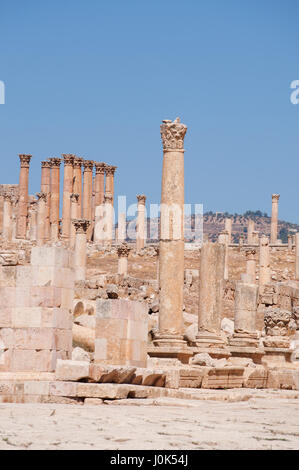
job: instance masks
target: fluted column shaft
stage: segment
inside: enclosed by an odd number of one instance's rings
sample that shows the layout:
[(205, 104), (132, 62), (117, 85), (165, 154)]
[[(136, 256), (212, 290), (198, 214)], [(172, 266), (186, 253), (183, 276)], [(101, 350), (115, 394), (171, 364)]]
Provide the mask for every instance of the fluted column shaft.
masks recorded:
[(63, 192), (63, 197), (62, 220), (62, 238), (68, 241), (70, 237), (71, 225), (71, 201), (70, 197), (73, 192), (73, 168), (74, 156), (70, 154), (63, 154), (64, 162), (64, 169)]
[(270, 280), (270, 255), (269, 242), (269, 238), (265, 236), (260, 237), (260, 241), (259, 268), (259, 285), (261, 289), (264, 285), (269, 284)]
[(31, 155), (23, 155), (19, 155), (20, 161), (19, 189), (18, 213), (17, 217), (17, 221), (16, 238), (22, 239), (26, 238), (27, 225), (28, 211), (28, 195), (29, 173), (29, 169), (30, 161), (32, 157)]
[(59, 222), (60, 200), (60, 170), (61, 158), (50, 158), (51, 166), (51, 188), (50, 209), (50, 213), (51, 235), (51, 240), (56, 241), (59, 237)]
[(184, 261), (184, 138), (188, 128), (177, 119), (174, 121), (164, 120), (161, 126), (161, 134), (163, 146), (163, 160), (161, 206), (161, 224), (159, 250), (159, 275), (160, 295), (159, 330), (154, 341), (156, 346), (177, 347), (184, 347), (183, 334), (183, 319), (182, 315), (183, 307)]
[(12, 240), (12, 201), (11, 194), (9, 193), (4, 193), (3, 196), (4, 201), (3, 202), (3, 223), (2, 236), (3, 240), (10, 241)]
[(146, 196), (142, 195), (137, 195), (138, 204), (137, 205), (137, 225), (136, 244), (136, 248), (137, 252), (144, 248), (145, 244), (146, 235), (145, 234), (145, 208)]
[(46, 207), (47, 195), (46, 194), (41, 192), (42, 193), (37, 193), (38, 200), (37, 205), (37, 244), (42, 246), (45, 242), (45, 229), (46, 211)]
[(41, 192), (46, 194), (47, 196), (46, 201), (46, 205), (45, 228), (45, 240), (49, 240), (51, 236), (50, 227), (50, 201), (51, 179), (51, 162), (49, 161), (42, 161), (41, 164)]
[(272, 208), (271, 227), (271, 237), (270, 241), (272, 245), (277, 243), (278, 225), (278, 203), (280, 196), (279, 194), (273, 194), (272, 197)]
[(110, 196), (108, 195), (112, 196), (112, 204), (114, 207), (114, 175), (117, 168), (116, 166), (106, 165), (105, 168), (106, 180), (105, 191), (105, 195)]
[(79, 157), (74, 157), (73, 166), (73, 178), (74, 176), (73, 190), (74, 194), (78, 194), (78, 217), (80, 218), (82, 215), (82, 169), (83, 159)]

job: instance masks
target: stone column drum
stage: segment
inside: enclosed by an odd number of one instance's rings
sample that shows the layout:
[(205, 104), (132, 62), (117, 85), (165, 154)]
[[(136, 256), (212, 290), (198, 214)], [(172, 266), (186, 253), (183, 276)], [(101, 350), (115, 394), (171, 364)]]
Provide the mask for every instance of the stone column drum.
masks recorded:
[(51, 188), (50, 209), (50, 213), (51, 235), (51, 240), (54, 241), (58, 240), (59, 236), (59, 222), (60, 200), (60, 169), (61, 159), (53, 157), (49, 159), (51, 163)]
[(37, 200), (31, 202), (29, 212), (29, 237), (31, 241), (36, 241), (37, 239)]
[(269, 242), (269, 238), (263, 235), (260, 239), (260, 244), (259, 265), (259, 284), (260, 288), (264, 286), (265, 285), (270, 283), (270, 257)]
[(228, 246), (229, 234), (227, 231), (223, 231), (219, 233), (218, 240), (219, 243), (224, 245), (225, 247), (225, 260), (224, 275), (224, 279), (227, 280), (228, 280)]
[(280, 196), (279, 194), (273, 194), (272, 197), (272, 208), (271, 227), (271, 237), (270, 241), (272, 245), (277, 243), (278, 225), (278, 203)]
[(75, 274), (75, 280), (78, 281), (85, 280), (86, 276), (86, 257), (87, 235), (87, 231), (91, 221), (84, 219), (77, 219), (73, 221), (76, 231), (75, 250), (74, 258)]
[(71, 227), (71, 201), (70, 196), (73, 192), (73, 168), (74, 156), (71, 154), (63, 154), (62, 156), (64, 160), (64, 168), (63, 191), (63, 197), (62, 220), (62, 239), (69, 241), (70, 237)]
[(252, 347), (257, 348), (259, 344), (256, 328), (256, 322), (258, 299), (258, 286), (250, 283), (236, 282), (235, 299), (234, 331), (232, 339), (230, 339), (229, 344), (236, 347), (246, 347), (244, 348)]
[(45, 242), (45, 227), (46, 213), (47, 197), (46, 193), (37, 193), (38, 202), (37, 203), (37, 245), (40, 246), (44, 244)]
[(95, 162), (95, 168), (96, 172), (95, 177), (95, 207), (96, 207), (104, 203), (105, 185), (104, 186), (105, 180), (104, 182), (105, 176), (105, 170), (106, 164), (103, 162)]
[(49, 161), (42, 161), (41, 164), (41, 192), (46, 194), (47, 196), (46, 210), (45, 227), (45, 239), (49, 241), (51, 233), (50, 230), (50, 196), (51, 174), (51, 162)]
[(174, 121), (164, 120), (161, 126), (161, 134), (164, 154), (163, 161), (161, 205), (161, 224), (159, 250), (159, 281), (160, 291), (159, 330), (153, 341), (155, 346), (180, 349), (186, 345), (183, 339), (183, 297), (184, 275), (184, 159), (184, 138), (188, 128), (178, 118)]
[[(87, 220), (92, 221), (92, 174), (94, 162), (86, 159), (83, 163), (84, 170), (83, 179), (83, 218)], [(91, 230), (91, 223), (88, 228), (87, 239), (90, 240), (91, 236), (90, 228)]]
[(75, 227), (72, 221), (80, 218), (79, 205), (79, 194), (75, 193), (70, 194), (71, 206), (71, 223), (70, 244), (70, 248), (73, 249), (75, 248), (76, 231)]
[(252, 245), (253, 243), (253, 235), (252, 235), (254, 231), (255, 225), (254, 221), (250, 219), (248, 220), (247, 235), (247, 243), (248, 245)]
[(108, 195), (112, 196), (112, 204), (114, 207), (114, 175), (117, 168), (116, 166), (108, 165), (105, 166), (106, 183), (105, 190), (105, 194)]
[(2, 236), (3, 240), (7, 241), (11, 241), (12, 239), (12, 197), (11, 193), (7, 192), (3, 192), (3, 223)]
[(232, 240), (232, 219), (230, 218), (226, 218), (225, 221), (225, 230), (228, 234), (228, 244), (231, 244)]
[(299, 233), (296, 233), (295, 236), (295, 280), (299, 280)]
[(251, 284), (255, 284), (256, 280), (256, 260), (255, 258), (256, 254), (256, 250), (252, 249), (248, 249), (250, 250), (246, 250), (246, 272), (247, 282)]
[(212, 354), (220, 348), (224, 348), (225, 344), (221, 336), (222, 297), (225, 263), (225, 245), (216, 243), (207, 242), (203, 244), (201, 251), (199, 277), (199, 299), (198, 322), (198, 333), (196, 339), (196, 343), (199, 348)]
[(126, 233), (126, 214), (122, 212), (118, 214), (118, 233), (117, 240), (120, 242), (125, 242), (127, 234)]
[(82, 169), (83, 159), (75, 156), (74, 158), (73, 165), (73, 191), (74, 193), (79, 195), (78, 200), (78, 218), (82, 218)]
[(288, 235), (288, 251), (291, 252), (292, 252), (293, 246), (293, 235)]
[(136, 251), (138, 252), (142, 249), (144, 248), (145, 244), (146, 235), (145, 230), (145, 208), (146, 196), (144, 195), (137, 195), (138, 204), (137, 205), (137, 222), (136, 247)]
[(123, 275), (127, 275), (128, 267), (128, 257), (130, 250), (130, 249), (127, 244), (122, 244), (122, 245), (118, 247), (117, 251), (118, 255), (118, 274)]
[(29, 169), (30, 161), (33, 155), (26, 155), (23, 154), (19, 155), (20, 163), (19, 188), (19, 195), (18, 208), (17, 221), (16, 238), (21, 239), (25, 239), (26, 237), (27, 226), (28, 210), (28, 193), (29, 173)]

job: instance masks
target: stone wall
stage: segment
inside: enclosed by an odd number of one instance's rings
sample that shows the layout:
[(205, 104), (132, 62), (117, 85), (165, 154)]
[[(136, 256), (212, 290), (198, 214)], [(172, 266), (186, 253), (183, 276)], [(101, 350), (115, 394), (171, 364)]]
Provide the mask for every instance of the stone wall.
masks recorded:
[(11, 372), (23, 371), (38, 372), (50, 372), (55, 370), (57, 358), (66, 359), (71, 358), (72, 348), (72, 313), (74, 290), (72, 263), (69, 251), (59, 247), (35, 247), (31, 249), (31, 265), (18, 265), (16, 254), (2, 254), (3, 261), (0, 267), (0, 371)]
[(96, 363), (120, 365), (127, 365), (139, 367), (146, 367), (147, 361), (147, 347), (148, 321), (147, 308), (143, 303), (134, 301), (118, 300), (104, 300), (98, 299), (96, 309), (95, 348), (95, 354), (94, 359)]

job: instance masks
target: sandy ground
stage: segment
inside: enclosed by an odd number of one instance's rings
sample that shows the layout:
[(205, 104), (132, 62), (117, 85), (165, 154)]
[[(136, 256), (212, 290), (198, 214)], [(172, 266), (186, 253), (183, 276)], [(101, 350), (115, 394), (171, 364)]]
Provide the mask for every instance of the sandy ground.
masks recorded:
[(269, 398), (256, 398), (232, 403), (212, 401), (190, 400), (176, 400), (176, 405), (168, 401), (168, 406), (155, 404), (147, 405), (142, 401), (136, 405), (129, 401), (124, 404), (117, 404), (93, 406), (79, 405), (29, 404), (0, 404), (0, 449), (112, 449), (116, 450), (159, 449), (175, 450), (180, 449), (262, 449), (266, 450), (277, 449), (299, 449), (299, 399)]

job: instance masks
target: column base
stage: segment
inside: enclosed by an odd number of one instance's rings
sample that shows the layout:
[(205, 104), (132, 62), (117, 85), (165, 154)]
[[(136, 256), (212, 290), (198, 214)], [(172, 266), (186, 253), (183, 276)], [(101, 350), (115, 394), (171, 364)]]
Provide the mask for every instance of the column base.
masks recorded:
[(293, 350), (286, 348), (276, 348), (266, 347), (264, 348), (265, 354), (262, 360), (262, 364), (268, 366), (281, 366), (279, 367), (286, 365), (287, 363), (291, 363), (291, 358), (293, 351)]
[(205, 331), (199, 331), (196, 337), (196, 342), (195, 340), (196, 347), (193, 347), (194, 354), (205, 353), (209, 354), (212, 358), (217, 359), (226, 358), (230, 357), (230, 353), (225, 342), (221, 336), (211, 332)]
[(206, 331), (199, 331), (196, 336), (196, 340), (195, 343), (197, 347), (202, 348), (225, 348), (226, 344), (222, 337), (218, 334)]
[(259, 346), (259, 340), (257, 334), (253, 333), (234, 333), (232, 337), (232, 338), (229, 339), (229, 345), (234, 347), (241, 348), (258, 348)]
[(159, 334), (159, 333), (155, 335), (153, 342), (154, 346), (158, 347), (175, 348), (184, 348), (187, 346), (187, 342), (184, 340), (182, 335), (161, 334)]

